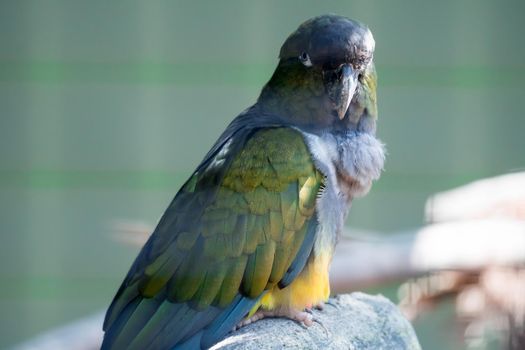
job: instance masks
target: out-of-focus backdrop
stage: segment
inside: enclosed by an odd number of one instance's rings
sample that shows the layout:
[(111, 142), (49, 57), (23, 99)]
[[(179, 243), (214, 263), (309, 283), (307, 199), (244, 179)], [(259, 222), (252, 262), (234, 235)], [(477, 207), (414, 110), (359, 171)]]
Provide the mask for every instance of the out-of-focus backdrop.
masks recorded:
[[(179, 187), (232, 118), (254, 102), (277, 63), (278, 49), (288, 34), (309, 17), (330, 12), (348, 16), (370, 25), (376, 40), (375, 59), (379, 76), (379, 137), (387, 144), (389, 153), (384, 175), (366, 198), (355, 202), (348, 221), (351, 226), (390, 232), (422, 225), (424, 200), (431, 194), (480, 178), (525, 167), (524, 107), (525, 89), (524, 1), (445, 0), (429, 2), (415, 1), (215, 1), (131, 2), (58, 0), (54, 1), (1, 1), (0, 12), (0, 348), (13, 345), (39, 333), (107, 307), (139, 249), (112, 239), (112, 222), (123, 218), (155, 223)], [(423, 349), (462, 349), (466, 346), (449, 321), (452, 307), (442, 307), (414, 322)], [(372, 292), (382, 292), (396, 301), (395, 288), (386, 286)]]

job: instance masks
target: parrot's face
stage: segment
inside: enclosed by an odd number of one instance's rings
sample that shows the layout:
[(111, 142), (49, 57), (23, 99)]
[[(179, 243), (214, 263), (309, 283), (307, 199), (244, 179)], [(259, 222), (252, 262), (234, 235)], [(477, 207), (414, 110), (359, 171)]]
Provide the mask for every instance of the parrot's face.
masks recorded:
[(312, 128), (349, 129), (358, 129), (361, 118), (365, 115), (371, 117), (371, 124), (375, 125), (376, 110), (375, 97), (376, 76), (373, 61), (375, 42), (369, 29), (358, 22), (339, 16), (322, 16), (310, 20), (302, 24), (295, 32), (290, 35), (281, 48), (279, 65), (262, 96), (270, 101), (277, 100), (281, 113), (288, 112), (288, 117), (299, 125), (311, 124)]

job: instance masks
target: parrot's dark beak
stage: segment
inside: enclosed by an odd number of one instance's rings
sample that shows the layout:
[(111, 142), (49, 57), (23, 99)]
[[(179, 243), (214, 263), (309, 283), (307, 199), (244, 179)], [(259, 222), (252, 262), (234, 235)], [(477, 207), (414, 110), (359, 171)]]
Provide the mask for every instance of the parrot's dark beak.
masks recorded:
[(344, 64), (335, 69), (327, 70), (323, 70), (323, 77), (325, 86), (328, 96), (329, 96), (334, 108), (334, 113), (342, 120), (345, 116), (346, 112), (355, 93), (358, 81), (358, 73), (348, 64)]

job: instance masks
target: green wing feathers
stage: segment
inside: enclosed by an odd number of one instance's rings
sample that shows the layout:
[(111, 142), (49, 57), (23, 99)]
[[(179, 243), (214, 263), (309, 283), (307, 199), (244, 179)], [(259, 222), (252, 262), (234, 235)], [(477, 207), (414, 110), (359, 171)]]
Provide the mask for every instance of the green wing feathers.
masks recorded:
[(186, 303), (195, 310), (203, 310), (210, 306), (225, 307), (239, 294), (252, 298), (258, 298), (263, 291), (277, 284), (282, 278), (294, 260), (301, 246), (307, 230), (308, 222), (313, 219), (317, 194), (323, 181), (323, 175), (315, 168), (301, 134), (291, 128), (271, 128), (257, 130), (236, 153), (227, 149), (228, 142), (207, 165), (199, 169), (183, 187), (169, 207), (147, 245), (142, 252), (116, 297), (108, 315), (109, 326), (132, 298), (153, 298), (164, 293), (167, 300), (174, 303)]
[[(168, 297), (175, 302), (191, 302), (198, 310), (213, 304), (220, 307), (228, 305), (239, 291), (248, 297), (256, 298), (266, 289), (280, 280), (293, 260), (294, 244), (301, 242), (306, 232), (305, 221), (312, 217), (317, 193), (322, 178), (313, 165), (308, 151), (300, 134), (290, 129), (281, 128), (257, 131), (233, 160), (216, 192), (215, 199), (203, 211), (199, 221), (192, 231), (181, 232), (173, 243), (177, 249), (189, 252), (182, 266), (172, 275), (168, 290)], [(197, 179), (195, 185), (191, 183), (184, 189), (190, 192), (200, 187)], [(157, 277), (162, 283), (167, 277), (162, 275)]]

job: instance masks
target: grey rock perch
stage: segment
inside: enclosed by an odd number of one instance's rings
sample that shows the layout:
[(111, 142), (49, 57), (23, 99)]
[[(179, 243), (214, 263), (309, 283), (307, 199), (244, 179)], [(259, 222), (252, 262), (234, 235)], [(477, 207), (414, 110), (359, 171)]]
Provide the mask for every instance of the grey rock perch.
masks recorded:
[(308, 328), (290, 320), (276, 318), (261, 320), (242, 328), (214, 346), (213, 350), (219, 350), (284, 349), (345, 349), (360, 350), (364, 349), (377, 350), (383, 349), (408, 350), (419, 350), (421, 347), (411, 325), (400, 312), (397, 307), (387, 299), (381, 296), (372, 296), (357, 292), (349, 295), (341, 295), (331, 299), (322, 311), (314, 311), (314, 325)]

